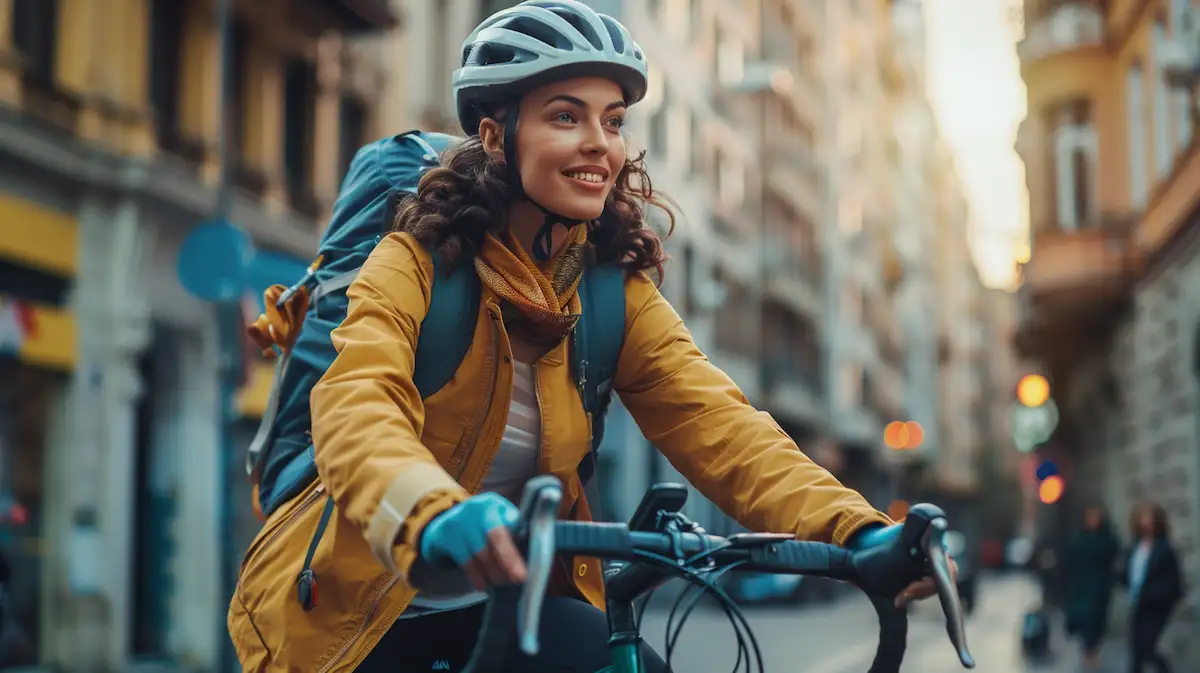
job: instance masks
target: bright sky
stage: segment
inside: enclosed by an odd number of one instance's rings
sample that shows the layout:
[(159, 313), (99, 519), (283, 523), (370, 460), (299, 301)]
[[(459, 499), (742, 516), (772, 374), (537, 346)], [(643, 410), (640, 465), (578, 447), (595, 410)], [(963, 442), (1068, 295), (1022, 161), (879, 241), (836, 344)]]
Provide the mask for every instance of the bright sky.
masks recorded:
[(1015, 50), (1014, 6), (1019, 12), (1020, 0), (925, 0), (928, 34), (928, 59), (929, 95), (942, 132), (954, 152), (972, 212), (968, 225), (975, 261), (986, 286), (1012, 288), (1015, 284), (1015, 259), (1027, 254), (1027, 199), (1022, 165), (1014, 149), (1017, 128), (1025, 114), (1025, 91)]

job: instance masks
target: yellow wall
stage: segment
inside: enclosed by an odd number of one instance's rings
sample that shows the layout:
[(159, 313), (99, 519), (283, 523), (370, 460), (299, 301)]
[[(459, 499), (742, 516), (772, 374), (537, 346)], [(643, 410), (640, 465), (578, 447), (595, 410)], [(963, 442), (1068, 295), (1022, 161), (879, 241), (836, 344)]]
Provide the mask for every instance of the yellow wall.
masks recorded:
[(21, 343), (16, 344), (5, 339), (0, 342), (0, 353), (9, 352), (15, 345), (18, 358), (24, 362), (49, 369), (68, 371), (75, 367), (77, 356), (76, 339), (77, 339), (75, 318), (68, 309), (26, 302), (19, 299), (0, 295), (0, 321), (6, 321), (0, 328), (0, 334), (9, 335), (14, 327), (9, 321), (15, 320), (16, 312), (29, 312), (31, 327), (28, 331), (21, 329), (22, 334)]
[(11, 195), (0, 194), (0, 257), (43, 272), (65, 277), (74, 277), (77, 271), (78, 239), (76, 222), (72, 216)]

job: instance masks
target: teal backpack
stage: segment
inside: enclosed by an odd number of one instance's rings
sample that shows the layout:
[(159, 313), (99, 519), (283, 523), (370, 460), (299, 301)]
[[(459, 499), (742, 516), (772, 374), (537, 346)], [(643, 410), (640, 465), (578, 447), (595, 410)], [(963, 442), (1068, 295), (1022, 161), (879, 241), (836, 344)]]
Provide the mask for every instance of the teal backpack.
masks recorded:
[[(438, 165), (439, 156), (456, 138), (443, 134), (412, 131), (363, 146), (353, 159), (333, 210), (331, 221), (320, 242), (318, 260), (300, 280), (282, 293), (267, 291), (279, 307), (302, 289), (309, 294), (309, 304), (294, 344), (279, 355), (273, 384), (263, 417), (247, 456), (247, 471), (255, 487), (255, 506), (263, 519), (318, 478), (311, 438), (310, 392), (337, 355), (330, 334), (346, 317), (349, 302), (345, 293), (373, 248), (389, 232), (398, 199), (414, 194), (423, 172)], [(594, 439), (591, 452), (580, 463), (578, 472), (586, 485), (594, 471), (618, 358), (624, 341), (625, 313), (624, 274), (617, 264), (587, 267), (578, 288), (583, 309), (570, 346), (572, 371), (585, 409), (593, 415)], [(452, 380), (472, 342), (481, 295), (480, 281), (468, 259), (446, 275), (439, 255), (434, 254), (435, 276), (428, 313), (422, 322), (416, 353), (414, 382), (425, 399)]]

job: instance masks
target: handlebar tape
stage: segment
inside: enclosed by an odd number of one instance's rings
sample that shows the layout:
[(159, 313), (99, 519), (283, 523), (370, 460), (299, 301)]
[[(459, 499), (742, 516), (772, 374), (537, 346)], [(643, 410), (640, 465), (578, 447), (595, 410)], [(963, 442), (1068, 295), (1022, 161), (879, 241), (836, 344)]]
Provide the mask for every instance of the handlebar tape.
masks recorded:
[(905, 654), (908, 624), (907, 611), (903, 608), (895, 608), (894, 599), (873, 594), (870, 599), (879, 618), (880, 626), (878, 646), (875, 657), (868, 673), (898, 673)]

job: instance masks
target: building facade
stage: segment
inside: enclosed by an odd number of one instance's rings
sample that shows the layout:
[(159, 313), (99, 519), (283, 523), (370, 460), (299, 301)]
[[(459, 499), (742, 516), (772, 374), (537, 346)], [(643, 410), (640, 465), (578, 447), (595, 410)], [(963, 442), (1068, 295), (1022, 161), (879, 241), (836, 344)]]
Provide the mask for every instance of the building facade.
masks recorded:
[[(1169, 54), (1185, 40), (1197, 17), (1187, 0), (1152, 2), (1025, 2), (1024, 37), (1018, 48), (1028, 92), (1028, 115), (1020, 130), (1017, 147), (1026, 165), (1032, 224), (1032, 257), (1026, 266), (1017, 343), (1023, 354), (1047, 374), (1061, 417), (1055, 436), (1038, 452), (1057, 461), (1067, 477), (1066, 497), (1042, 518), (1052, 532), (1077, 522), (1080, 508), (1091, 502), (1103, 502), (1122, 525), (1134, 503), (1148, 498), (1167, 508), (1189, 587), (1200, 581), (1200, 349), (1200, 247), (1194, 197), (1200, 186), (1200, 151), (1194, 141), (1195, 97), (1188, 87), (1175, 88), (1168, 76)], [(1190, 635), (1200, 629), (1200, 598), (1194, 590), (1166, 636), (1178, 667), (1200, 667), (1200, 648)]]
[[(156, 662), (192, 670), (217, 670), (227, 601), (221, 567), (239, 562), (237, 547), (221, 556), (229, 527), (243, 543), (255, 528), (247, 488), (235, 487), (235, 521), (221, 521), (221, 483), (245, 484), (240, 457), (223, 455), (216, 310), (185, 293), (178, 280), (177, 259), (186, 233), (215, 214), (219, 123), (218, 24), (213, 3), (199, 0), (8, 0), (0, 9), (0, 276), (3, 389), (0, 399), (0, 496), (4, 552), (15, 558), (14, 609), (33, 646), (26, 662), (66, 671), (123, 670)], [(312, 255), (349, 154), (367, 139), (380, 70), (353, 61), (343, 44), (348, 36), (395, 28), (396, 18), (382, 2), (272, 2), (234, 2), (232, 119), (229, 142), (235, 188), (232, 219), (252, 235), (259, 252), (252, 270), (256, 290), (297, 277)], [(254, 362), (238, 403), (249, 433), (263, 405), (263, 376)]]

